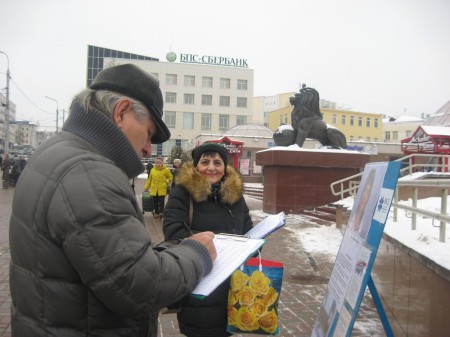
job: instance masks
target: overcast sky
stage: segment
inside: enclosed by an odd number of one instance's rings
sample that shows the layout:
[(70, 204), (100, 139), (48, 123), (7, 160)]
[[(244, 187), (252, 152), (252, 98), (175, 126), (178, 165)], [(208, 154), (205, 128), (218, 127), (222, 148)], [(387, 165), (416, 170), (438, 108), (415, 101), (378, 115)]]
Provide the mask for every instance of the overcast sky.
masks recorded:
[[(11, 75), (10, 98), (17, 106), (17, 119), (38, 120), (42, 126), (54, 127), (56, 103), (43, 96), (56, 98), (60, 110), (67, 109), (73, 96), (84, 88), (86, 80), (87, 44), (159, 58), (163, 62), (167, 51), (248, 59), (249, 68), (254, 69), (254, 96), (269, 96), (298, 90), (300, 82), (318, 90), (322, 98), (334, 101), (341, 107), (356, 111), (380, 113), (390, 116), (432, 114), (450, 99), (450, 1), (446, 0), (279, 0), (275, 1), (245, 0), (218, 1), (214, 0), (76, 0), (0, 0), (0, 50), (8, 54)], [(6, 86), (6, 57), (0, 54), (0, 89)]]

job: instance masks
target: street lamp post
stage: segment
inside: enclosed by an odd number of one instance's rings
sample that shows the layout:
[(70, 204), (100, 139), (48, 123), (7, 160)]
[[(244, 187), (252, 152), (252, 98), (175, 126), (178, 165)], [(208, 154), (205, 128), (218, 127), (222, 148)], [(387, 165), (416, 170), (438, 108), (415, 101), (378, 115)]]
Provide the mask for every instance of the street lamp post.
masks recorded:
[(58, 133), (58, 124), (59, 114), (58, 101), (56, 99), (46, 96), (44, 97), (46, 98), (55, 102), (56, 102), (56, 133)]
[(9, 57), (5, 52), (1, 51), (0, 52), (0, 53), (5, 55), (7, 59), (7, 63), (6, 84), (6, 96), (5, 117), (5, 123), (4, 130), (5, 134), (4, 149), (4, 153), (7, 154), (9, 149), (9, 108), (10, 104), (9, 99), (9, 84), (10, 78), (9, 61)]

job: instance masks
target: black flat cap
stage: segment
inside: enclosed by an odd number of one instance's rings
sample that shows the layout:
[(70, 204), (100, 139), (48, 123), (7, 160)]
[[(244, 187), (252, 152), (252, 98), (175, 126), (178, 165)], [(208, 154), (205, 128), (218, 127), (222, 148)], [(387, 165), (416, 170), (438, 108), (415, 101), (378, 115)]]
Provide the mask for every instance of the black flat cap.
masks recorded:
[(163, 113), (163, 100), (161, 91), (159, 87), (159, 80), (154, 76), (144, 71), (138, 67), (132, 64), (124, 64), (122, 65), (106, 68), (99, 72), (90, 86), (90, 89), (97, 90), (107, 90), (116, 92), (137, 100), (144, 104), (149, 111), (151, 116), (157, 127), (157, 132), (151, 139), (152, 144), (159, 144), (168, 140), (171, 136), (170, 132), (162, 119)]

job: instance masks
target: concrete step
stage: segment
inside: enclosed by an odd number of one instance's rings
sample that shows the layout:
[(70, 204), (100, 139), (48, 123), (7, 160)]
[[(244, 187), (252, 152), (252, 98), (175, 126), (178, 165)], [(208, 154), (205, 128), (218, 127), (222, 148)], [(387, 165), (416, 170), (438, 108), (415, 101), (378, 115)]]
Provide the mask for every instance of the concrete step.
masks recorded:
[(327, 212), (323, 212), (323, 211), (319, 209), (314, 209), (316, 210), (304, 210), (302, 213), (313, 217), (328, 221), (332, 222), (336, 222), (336, 218), (335, 213), (333, 214), (331, 214)]

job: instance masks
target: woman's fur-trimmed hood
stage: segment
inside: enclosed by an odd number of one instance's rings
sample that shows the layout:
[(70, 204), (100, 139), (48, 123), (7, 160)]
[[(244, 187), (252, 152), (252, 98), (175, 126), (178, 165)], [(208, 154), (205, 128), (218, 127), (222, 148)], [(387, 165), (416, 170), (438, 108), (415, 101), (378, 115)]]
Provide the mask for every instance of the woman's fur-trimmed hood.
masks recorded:
[[(193, 200), (196, 202), (202, 202), (207, 200), (210, 195), (212, 195), (212, 188), (206, 177), (200, 174), (198, 170), (194, 167), (193, 162), (190, 161), (183, 164), (179, 170), (178, 174), (177, 174), (175, 183), (186, 188), (191, 195)], [(241, 176), (230, 164), (226, 169), (226, 173), (219, 190), (220, 202), (224, 204), (234, 204), (243, 196), (243, 182)]]

